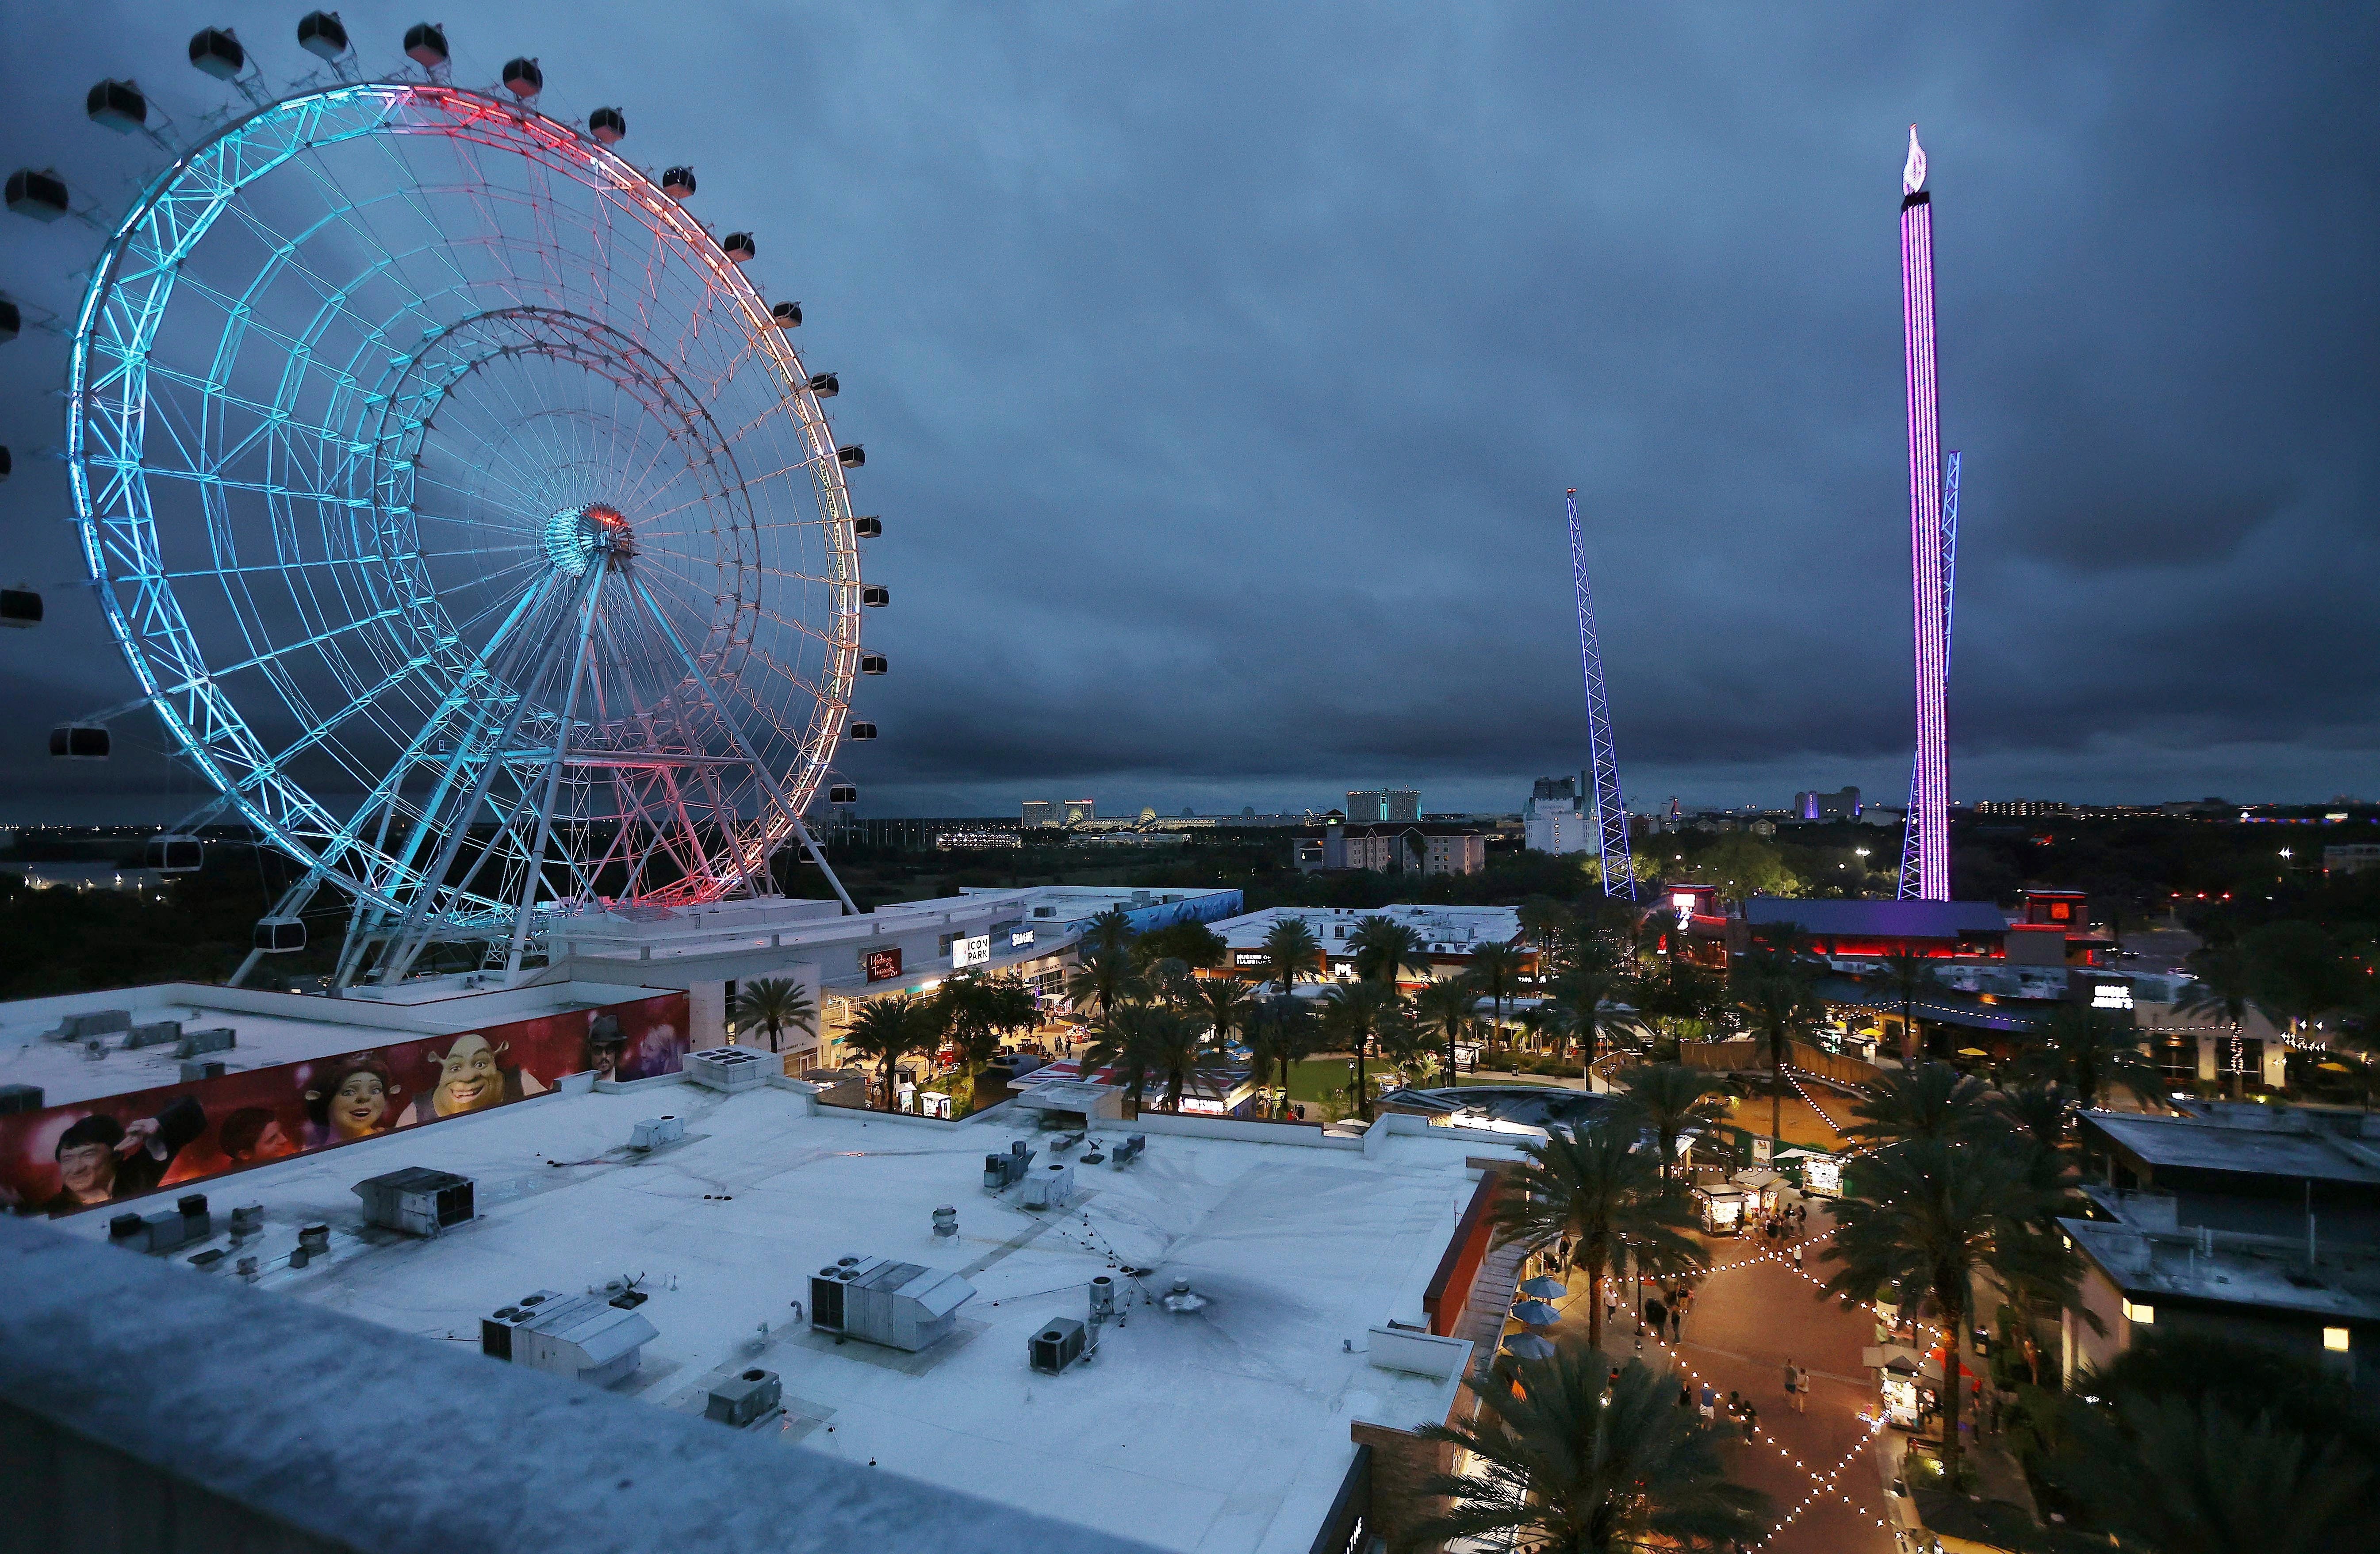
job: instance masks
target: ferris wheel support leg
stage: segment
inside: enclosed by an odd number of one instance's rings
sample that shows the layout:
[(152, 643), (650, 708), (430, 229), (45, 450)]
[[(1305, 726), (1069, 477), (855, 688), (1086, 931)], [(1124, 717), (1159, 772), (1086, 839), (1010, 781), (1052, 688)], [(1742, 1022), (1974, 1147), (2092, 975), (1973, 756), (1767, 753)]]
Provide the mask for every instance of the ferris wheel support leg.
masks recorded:
[(506, 978), (517, 973), (523, 954), (552, 832), (552, 819), (569, 735), (574, 722), (595, 623), (599, 589), (588, 589), (575, 642), (568, 690), (556, 732), (553, 753), (545, 771), (535, 841), (529, 852), (505, 962)]
[[(461, 804), (431, 867), (422, 874), (423, 883), (395, 932), (374, 977), (384, 986), (396, 984), (425, 948), (434, 929), (429, 907), (443, 890), (453, 899), (464, 894), (488, 855), (483, 852), (462, 880), (447, 891), (444, 881), (468, 835), (471, 819), (487, 800), (503, 763), (502, 755), (512, 744), (533, 699), (532, 684), (543, 677), (534, 664), (519, 684), (514, 703), (475, 783)], [(592, 565), (580, 583), (581, 595), (572, 601), (575, 608), (594, 593), (607, 568)]]
[[(712, 689), (695, 659), (635, 574), (627, 574), (629, 586), (682, 662), (692, 681), (718, 716), (758, 778), (791, 821), (794, 832), (808, 847), (847, 915), (858, 915), (858, 909), (808, 832), (799, 814)], [(770, 863), (765, 854), (759, 863), (764, 875)]]

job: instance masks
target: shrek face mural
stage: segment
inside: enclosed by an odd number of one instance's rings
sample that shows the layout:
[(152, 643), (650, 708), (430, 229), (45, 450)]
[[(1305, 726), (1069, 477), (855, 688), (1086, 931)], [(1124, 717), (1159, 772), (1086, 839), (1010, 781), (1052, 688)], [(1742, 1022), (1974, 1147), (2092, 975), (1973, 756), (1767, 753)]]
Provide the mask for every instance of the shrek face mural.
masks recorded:
[(441, 1075), (431, 1099), (436, 1114), (444, 1117), (500, 1105), (504, 1099), (504, 1079), (498, 1063), (498, 1055), (482, 1036), (475, 1034), (460, 1037), (441, 1061)]
[(366, 1136), (384, 1129), (389, 1103), (385, 1085), (379, 1074), (367, 1071), (356, 1071), (345, 1076), (331, 1099), (327, 1113), (338, 1136), (344, 1139)]

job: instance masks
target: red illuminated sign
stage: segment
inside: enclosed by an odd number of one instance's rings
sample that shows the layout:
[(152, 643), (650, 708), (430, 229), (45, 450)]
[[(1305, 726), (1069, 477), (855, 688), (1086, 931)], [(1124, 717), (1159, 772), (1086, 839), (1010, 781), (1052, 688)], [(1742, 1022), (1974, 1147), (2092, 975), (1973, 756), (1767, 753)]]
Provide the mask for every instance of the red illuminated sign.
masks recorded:
[(863, 953), (862, 964), (866, 980), (870, 983), (892, 979), (901, 976), (903, 967), (902, 951), (896, 946)]

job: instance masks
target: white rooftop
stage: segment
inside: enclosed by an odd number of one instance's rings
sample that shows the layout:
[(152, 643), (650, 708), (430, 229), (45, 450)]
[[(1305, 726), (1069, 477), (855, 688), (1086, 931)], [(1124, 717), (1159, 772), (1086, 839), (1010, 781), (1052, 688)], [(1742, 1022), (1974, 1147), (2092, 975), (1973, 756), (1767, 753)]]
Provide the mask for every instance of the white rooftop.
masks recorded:
[(1302, 919), (1327, 951), (1341, 951), (1364, 918), (1380, 917), (1413, 927), (1427, 946), (1444, 946), (1430, 953), (1466, 953), (1477, 941), (1512, 942), (1522, 932), (1515, 907), (1421, 904), (1392, 904), (1378, 908), (1271, 907), (1209, 925), (1232, 950), (1257, 950), (1278, 921)]
[(39, 1086), (46, 1105), (57, 1105), (180, 1083), (180, 1061), (172, 1043), (125, 1049), (121, 1031), (103, 1037), (102, 1057), (90, 1058), (83, 1041), (48, 1039), (68, 1015), (122, 1010), (136, 1026), (179, 1020), (186, 1033), (225, 1027), (235, 1031), (236, 1046), (202, 1055), (237, 1072), (358, 1050), (419, 1036), (450, 1035), (512, 1021), (632, 1001), (656, 990), (594, 983), (564, 982), (504, 990), (465, 989), (460, 977), (407, 983), (396, 990), (356, 989), (341, 1000), (179, 982), (0, 1004), (0, 1083)]
[[(758, 1365), (781, 1374), (787, 1411), (773, 1438), (1170, 1549), (1305, 1554), (1353, 1457), (1352, 1419), (1408, 1427), (1445, 1418), (1455, 1383), (1373, 1366), (1366, 1331), (1388, 1317), (1421, 1322), (1421, 1296), (1475, 1186), (1464, 1161), (1479, 1141), (1385, 1135), (1366, 1150), (1154, 1131), (1190, 1124), (1152, 1118), (1147, 1151), (1123, 1170), (1070, 1153), (1078, 1196), (1065, 1211), (1032, 1215), (981, 1188), (983, 1157), (1023, 1136), (1050, 1162), (1052, 1135), (994, 1123), (939, 1124), (808, 1108), (807, 1096), (774, 1087), (728, 1096), (667, 1084), (633, 1093), (560, 1095), (261, 1167), (206, 1184), (219, 1216), (239, 1203), (264, 1207), (261, 1284), (410, 1333), (476, 1343), (479, 1319), (535, 1289), (575, 1291), (631, 1275), (651, 1297), (638, 1310), (658, 1330), (638, 1371), (613, 1389), (698, 1414), (710, 1380)], [(813, 1333), (790, 1319), (813, 1271), (845, 1256), (883, 1256), (959, 1273), (977, 1289), (952, 1337), (917, 1356)], [(481, 1218), (430, 1241), (361, 1240), (354, 1182), (412, 1164), (473, 1177)], [(1103, 1329), (1095, 1359), (1053, 1378), (1027, 1368), (1028, 1338), (1054, 1317), (1085, 1317), (1089, 1278), (1118, 1276), (1122, 1320)], [(623, 1147), (636, 1121), (667, 1112), (685, 1119), (686, 1141), (636, 1157)], [(331, 1223), (334, 1255), (300, 1271), (285, 1267), (299, 1225)], [(1179, 1276), (1208, 1303), (1189, 1316), (1153, 1304)], [(78, 1234), (105, 1238), (103, 1211), (60, 1221)], [(933, 1237), (932, 1210), (955, 1206), (959, 1236)]]

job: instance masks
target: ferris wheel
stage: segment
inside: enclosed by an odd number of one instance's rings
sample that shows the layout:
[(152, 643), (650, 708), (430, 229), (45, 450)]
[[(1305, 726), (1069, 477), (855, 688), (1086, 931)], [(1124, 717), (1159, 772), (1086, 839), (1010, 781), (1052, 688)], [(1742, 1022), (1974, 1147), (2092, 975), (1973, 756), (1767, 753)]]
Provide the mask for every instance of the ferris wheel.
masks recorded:
[[(262, 88), (239, 40), (211, 28), (191, 40), (191, 62), (248, 94), (240, 113), (185, 150), (114, 228), (72, 326), (67, 456), (84, 565), (140, 695), (215, 794), (210, 812), (245, 819), (304, 871), (258, 930), (257, 954), (301, 947), (310, 901), (352, 902), (336, 980), (403, 978), (431, 944), (468, 946), (482, 966), (516, 970), (571, 914), (670, 909), (771, 891), (771, 856), (798, 843), (854, 911), (802, 820), (813, 801), (856, 798), (831, 777), (839, 742), (875, 735), (849, 715), (856, 676), (886, 666), (860, 650), (861, 613), (888, 596), (861, 580), (857, 540), (880, 526), (854, 514), (845, 477), (865, 453), (835, 441), (823, 404), (840, 386), (792, 348), (800, 304), (765, 299), (750, 279), (751, 236), (714, 236), (686, 210), (697, 178), (682, 165), (652, 176), (616, 152), (626, 119), (610, 107), (572, 124), (539, 112), (540, 67), (518, 58), (485, 91), (455, 86), (443, 30), (424, 24), (404, 39), (413, 67), (366, 79), (334, 14), (310, 14), (298, 41), (332, 66), (333, 79), (278, 97)], [(135, 126), (147, 115), (138, 88), (110, 80), (91, 99)]]

